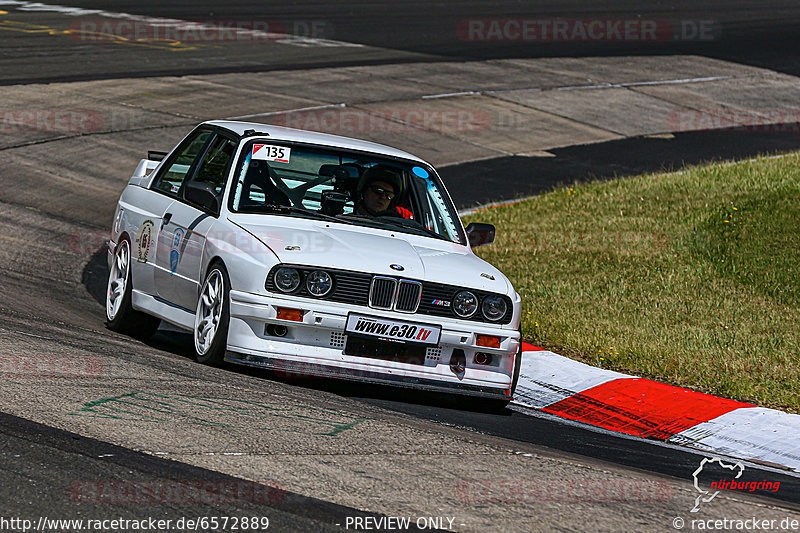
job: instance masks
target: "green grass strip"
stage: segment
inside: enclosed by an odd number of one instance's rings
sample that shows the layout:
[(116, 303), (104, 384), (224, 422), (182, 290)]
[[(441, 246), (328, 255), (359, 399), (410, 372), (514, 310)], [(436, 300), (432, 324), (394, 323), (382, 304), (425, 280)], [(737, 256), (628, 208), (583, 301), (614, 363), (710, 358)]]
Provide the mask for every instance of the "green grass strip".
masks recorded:
[(509, 275), (523, 301), (523, 337), (559, 353), (595, 365), (766, 406), (800, 412), (800, 164), (800, 154), (776, 158), (763, 158), (749, 162), (715, 164), (667, 174), (652, 174), (573, 186), (513, 205), (481, 211), (464, 219), (497, 225), (497, 242), (476, 252)]

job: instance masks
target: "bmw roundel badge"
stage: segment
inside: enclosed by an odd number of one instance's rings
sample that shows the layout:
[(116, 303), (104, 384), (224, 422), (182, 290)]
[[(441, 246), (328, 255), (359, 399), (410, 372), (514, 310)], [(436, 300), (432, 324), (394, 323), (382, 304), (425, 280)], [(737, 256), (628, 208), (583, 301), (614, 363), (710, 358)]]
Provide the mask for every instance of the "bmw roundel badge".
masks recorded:
[(391, 268), (397, 271), (403, 271), (404, 269), (405, 268), (401, 265), (397, 264), (391, 264), (390, 267)]

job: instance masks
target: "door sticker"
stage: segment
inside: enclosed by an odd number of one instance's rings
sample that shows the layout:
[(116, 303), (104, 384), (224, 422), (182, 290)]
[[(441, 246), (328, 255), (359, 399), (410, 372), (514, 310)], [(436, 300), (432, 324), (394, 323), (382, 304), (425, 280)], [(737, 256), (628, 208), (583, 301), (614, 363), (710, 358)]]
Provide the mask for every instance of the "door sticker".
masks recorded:
[(290, 159), (291, 148), (282, 146), (259, 144), (254, 144), (252, 148), (252, 159), (257, 160), (272, 161), (285, 163), (289, 163)]
[(185, 234), (185, 230), (181, 228), (177, 228), (174, 233), (172, 243), (170, 254), (170, 268), (172, 273), (175, 273), (179, 264), (181, 255), (181, 246), (180, 246)]
[(143, 263), (147, 262), (152, 240), (152, 233), (154, 225), (153, 221), (148, 219), (143, 222), (138, 231), (136, 241), (136, 260)]

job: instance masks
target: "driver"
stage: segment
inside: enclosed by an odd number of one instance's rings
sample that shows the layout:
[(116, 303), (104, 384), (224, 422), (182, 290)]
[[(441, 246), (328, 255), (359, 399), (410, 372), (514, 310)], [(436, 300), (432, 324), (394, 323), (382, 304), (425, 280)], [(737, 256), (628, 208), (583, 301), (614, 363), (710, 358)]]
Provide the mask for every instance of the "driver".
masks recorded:
[(388, 166), (380, 164), (367, 169), (359, 180), (358, 189), (358, 204), (357, 213), (373, 216), (394, 216), (413, 220), (413, 215), (411, 211), (398, 205), (394, 205), (394, 201), (403, 190), (402, 178), (398, 171)]

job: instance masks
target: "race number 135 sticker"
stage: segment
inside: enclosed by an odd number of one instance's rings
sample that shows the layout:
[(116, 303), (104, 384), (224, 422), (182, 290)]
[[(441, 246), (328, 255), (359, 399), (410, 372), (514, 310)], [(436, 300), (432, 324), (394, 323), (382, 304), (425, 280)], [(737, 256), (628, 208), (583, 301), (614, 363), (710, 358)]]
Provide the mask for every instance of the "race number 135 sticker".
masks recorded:
[(273, 161), (287, 163), (289, 162), (291, 149), (287, 147), (261, 144), (254, 144), (252, 150), (252, 160), (258, 160)]

